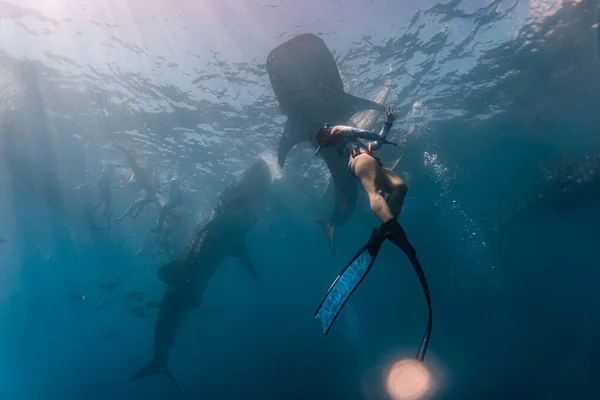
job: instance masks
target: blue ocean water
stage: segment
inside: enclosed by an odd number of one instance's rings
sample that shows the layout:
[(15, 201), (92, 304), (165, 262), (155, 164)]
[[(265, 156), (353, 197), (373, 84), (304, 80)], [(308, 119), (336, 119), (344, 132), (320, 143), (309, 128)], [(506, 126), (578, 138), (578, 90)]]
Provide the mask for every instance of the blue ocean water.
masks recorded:
[[(334, 255), (314, 219), (329, 214), (333, 201), (327, 168), (306, 143), (293, 149), (283, 170), (277, 166), (277, 147), (286, 119), (281, 114), (266, 71), (266, 56), (274, 47), (303, 32), (319, 35), (334, 54), (347, 92), (369, 99), (387, 86), (399, 115), (392, 138), (406, 140), (405, 145), (379, 152), (386, 165), (403, 155), (398, 171), (410, 188), (400, 220), (418, 253), (429, 280), (434, 310), (434, 329), (426, 362), (436, 386), (425, 399), (527, 399), (600, 398), (595, 378), (600, 370), (597, 255), (600, 183), (600, 40), (599, 1), (471, 1), (271, 2), (109, 2), (12, 0), (0, 2), (0, 375), (0, 399), (177, 399), (180, 394), (163, 375), (130, 382), (129, 378), (152, 358), (157, 309), (165, 287), (156, 272), (183, 251), (197, 224), (207, 220), (220, 195), (259, 157), (270, 165), (274, 188), (267, 209), (245, 240), (259, 278), (254, 280), (237, 258), (227, 257), (208, 284), (201, 305), (187, 316), (177, 334), (168, 367), (190, 399), (386, 399), (385, 374), (393, 361), (414, 356), (428, 315), (421, 288), (405, 256), (390, 244), (384, 244), (376, 265), (345, 307), (327, 337), (313, 314), (334, 278), (378, 224), (362, 191), (351, 219), (338, 229)], [(161, 202), (168, 200), (166, 182), (176, 176), (182, 181), (183, 201), (167, 253), (150, 230), (157, 225), (158, 209), (151, 204), (135, 219), (112, 221), (109, 234), (101, 215), (88, 213), (98, 197), (97, 183), (106, 162), (116, 164), (110, 176), (114, 219), (140, 196), (133, 186), (122, 187), (132, 173), (116, 144), (129, 148), (140, 164), (153, 170)]]

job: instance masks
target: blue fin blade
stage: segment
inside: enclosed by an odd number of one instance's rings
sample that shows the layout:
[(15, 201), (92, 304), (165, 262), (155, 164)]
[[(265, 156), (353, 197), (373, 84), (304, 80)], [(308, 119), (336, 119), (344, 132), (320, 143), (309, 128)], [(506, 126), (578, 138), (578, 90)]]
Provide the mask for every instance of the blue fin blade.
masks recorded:
[(366, 276), (374, 262), (378, 251), (371, 255), (368, 249), (368, 246), (364, 246), (334, 281), (329, 290), (315, 314), (315, 318), (322, 321), (323, 333), (327, 334), (332, 326), (341, 310), (350, 297)]

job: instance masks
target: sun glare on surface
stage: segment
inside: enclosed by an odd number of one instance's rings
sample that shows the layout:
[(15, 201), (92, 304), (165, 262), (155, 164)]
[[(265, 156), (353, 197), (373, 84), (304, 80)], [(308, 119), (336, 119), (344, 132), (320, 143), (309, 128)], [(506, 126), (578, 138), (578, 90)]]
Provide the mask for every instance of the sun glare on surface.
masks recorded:
[(530, 0), (530, 9), (529, 16), (536, 18), (545, 18), (555, 14), (566, 3), (578, 3), (582, 0)]

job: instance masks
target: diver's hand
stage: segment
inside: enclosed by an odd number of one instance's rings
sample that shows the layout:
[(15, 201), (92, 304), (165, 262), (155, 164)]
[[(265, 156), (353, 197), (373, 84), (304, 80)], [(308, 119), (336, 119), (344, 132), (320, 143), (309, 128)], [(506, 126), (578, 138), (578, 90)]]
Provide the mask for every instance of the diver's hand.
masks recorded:
[(386, 111), (386, 122), (384, 123), (392, 125), (394, 122), (396, 118), (396, 114), (394, 110), (390, 107), (388, 107)]

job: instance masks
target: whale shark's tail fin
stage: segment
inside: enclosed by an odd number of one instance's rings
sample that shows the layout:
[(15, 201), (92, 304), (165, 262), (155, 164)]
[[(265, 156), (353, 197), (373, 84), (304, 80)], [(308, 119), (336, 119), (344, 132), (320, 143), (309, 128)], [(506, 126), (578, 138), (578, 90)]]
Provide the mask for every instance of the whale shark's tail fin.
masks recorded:
[(323, 231), (327, 237), (329, 243), (330, 249), (333, 254), (335, 254), (335, 227), (329, 219), (325, 219), (317, 218), (317, 222), (319, 226)]
[(184, 394), (183, 391), (165, 363), (155, 359), (150, 362), (142, 367), (137, 373), (130, 378), (130, 381), (135, 381), (149, 376), (156, 375), (163, 375), (167, 377), (173, 384), (182, 396), (183, 398)]

